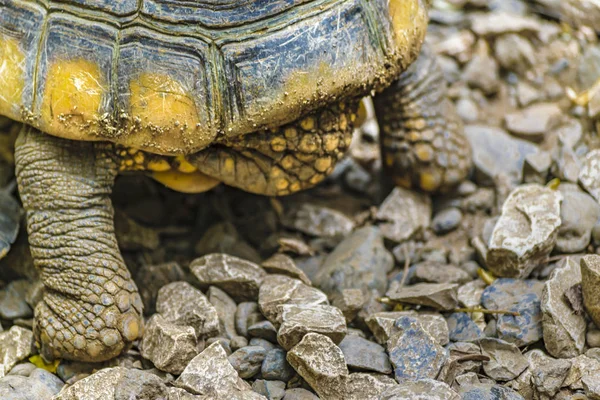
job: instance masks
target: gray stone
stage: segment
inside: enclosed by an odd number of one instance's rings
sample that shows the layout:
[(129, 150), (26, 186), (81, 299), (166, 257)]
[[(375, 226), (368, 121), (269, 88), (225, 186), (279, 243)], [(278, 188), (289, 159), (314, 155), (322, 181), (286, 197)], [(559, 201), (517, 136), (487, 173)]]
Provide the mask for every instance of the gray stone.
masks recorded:
[(537, 103), (520, 110), (507, 114), (504, 119), (507, 129), (514, 135), (527, 140), (535, 142), (539, 142), (543, 140), (546, 134), (559, 124), (562, 118), (562, 112), (559, 106), (553, 103)]
[(279, 348), (279, 346), (261, 338), (254, 338), (250, 339), (249, 344), (251, 346), (259, 346), (263, 347), (266, 351), (269, 351), (276, 348)]
[(16, 326), (12, 326), (8, 331), (0, 332), (0, 378), (10, 371), (16, 363), (32, 355), (33, 343), (33, 333), (29, 330)]
[(593, 196), (596, 200), (600, 202), (600, 149), (596, 149), (588, 152), (582, 164), (579, 176), (579, 182), (585, 190)]
[(280, 400), (284, 397), (286, 390), (285, 392), (286, 383), (281, 381), (270, 381), (259, 379), (252, 384), (252, 388), (255, 392), (260, 394), (264, 396), (270, 400)]
[(314, 283), (322, 290), (329, 295), (340, 295), (344, 289), (361, 289), (365, 294), (374, 289), (381, 293), (385, 292), (387, 284), (387, 275), (393, 267), (393, 257), (385, 248), (380, 231), (375, 227), (369, 226), (357, 230), (345, 239), (326, 257), (315, 278)]
[(343, 353), (346, 363), (348, 367), (358, 371), (372, 371), (387, 374), (391, 374), (392, 368), (387, 353), (383, 347), (375, 343), (355, 335), (348, 335), (338, 344)]
[(562, 387), (572, 365), (571, 361), (563, 359), (555, 359), (547, 355), (542, 351), (537, 349), (528, 352), (526, 356), (529, 362), (530, 369), (532, 374), (531, 381), (539, 396), (546, 396), (551, 399), (558, 391)]
[(239, 302), (244, 301), (256, 301), (259, 288), (266, 273), (261, 267), (249, 261), (225, 254), (217, 253), (204, 256), (191, 262), (190, 267), (192, 272), (203, 286), (207, 287), (211, 285), (216, 286), (228, 293), (233, 299)]
[(421, 379), (414, 381), (405, 381), (394, 387), (389, 388), (384, 392), (381, 395), (377, 400), (404, 400), (408, 399), (413, 400), (460, 400), (461, 397), (453, 390), (446, 383), (431, 379)]
[(286, 275), (299, 280), (308, 285), (312, 285), (311, 281), (301, 269), (297, 267), (293, 260), (285, 254), (280, 253), (276, 253), (268, 259), (261, 263), (262, 268), (269, 274), (275, 274)]
[(519, 280), (507, 278), (496, 279), (496, 280), (484, 290), (481, 298), (482, 304), (487, 310), (505, 310), (519, 313), (519, 315), (501, 314), (497, 316), (496, 330), (495, 334), (501, 339), (519, 346), (523, 346), (534, 343), (542, 338), (542, 315), (540, 305), (541, 294), (543, 289), (543, 283), (535, 280)]
[(332, 305), (340, 309), (346, 319), (346, 322), (349, 323), (356, 317), (366, 302), (366, 300), (362, 290), (358, 289), (344, 289), (340, 295), (333, 296)]
[(591, 239), (592, 230), (600, 216), (600, 204), (589, 195), (579, 189), (577, 185), (571, 184), (560, 184), (559, 189), (563, 196), (563, 201), (561, 205), (561, 225), (559, 230), (555, 249), (560, 252), (569, 253), (574, 253), (584, 251), (589, 244)]
[(235, 226), (230, 222), (218, 222), (207, 229), (201, 238), (196, 244), (194, 248), (196, 254), (201, 255), (216, 253), (223, 253), (256, 263), (260, 262), (261, 258), (257, 251), (241, 237)]
[(341, 400), (345, 399), (346, 391), (346, 384), (348, 380), (348, 372), (342, 351), (334, 343), (331, 339), (326, 336), (315, 333), (308, 333), (297, 345), (288, 352), (287, 359), (290, 364), (298, 373), (322, 399), (329, 400)]
[(462, 220), (462, 213), (459, 208), (453, 207), (449, 207), (437, 213), (434, 217), (432, 221), (432, 228), (436, 234), (443, 234), (451, 231), (457, 228), (460, 224)]
[(348, 376), (345, 400), (379, 400), (382, 393), (391, 388), (398, 386), (395, 380), (386, 375), (371, 373), (353, 373)]
[(423, 194), (397, 187), (396, 187), (381, 205), (375, 216), (377, 220), (382, 221), (379, 226), (384, 237), (395, 242), (400, 243), (421, 234), (424, 230), (428, 228), (431, 222), (431, 201), (429, 197)]
[(164, 286), (160, 289), (157, 296), (156, 305), (157, 312), (161, 314), (166, 320), (174, 324), (193, 327), (196, 333), (199, 338), (207, 338), (215, 336), (219, 333), (219, 316), (215, 307), (211, 304), (203, 293), (186, 282), (181, 281), (171, 283)]
[(168, 395), (167, 400), (206, 400), (206, 396), (194, 395), (188, 392), (183, 389), (172, 387), (168, 387)]
[(582, 288), (584, 304), (585, 308), (589, 315), (597, 326), (600, 326), (600, 255), (587, 255), (581, 258), (580, 264), (582, 279)]
[(260, 309), (264, 316), (272, 323), (276, 323), (279, 313), (278, 306), (286, 304), (323, 305), (329, 304), (326, 294), (319, 290), (303, 283), (299, 280), (282, 275), (268, 275), (264, 280), (260, 288), (258, 300)]
[(470, 14), (469, 19), (471, 23), (471, 28), (478, 36), (495, 37), (504, 34), (511, 33), (538, 34), (542, 28), (542, 24), (537, 19), (506, 12), (480, 12)]
[(265, 379), (274, 380), (278, 380), (286, 382), (290, 380), (294, 376), (295, 372), (286, 359), (286, 351), (279, 348), (275, 348), (267, 351), (266, 356), (261, 367), (261, 376)]
[(27, 377), (37, 368), (35, 365), (29, 362), (25, 362), (18, 364), (13, 367), (8, 374), (9, 375), (19, 375)]
[(487, 44), (484, 40), (477, 41), (475, 54), (465, 67), (463, 73), (464, 80), (472, 87), (480, 89), (487, 95), (490, 95), (496, 93), (499, 87), (499, 67), (497, 62), (494, 58), (490, 56), (490, 50)]
[(482, 354), (487, 356), (491, 359), (483, 364), (483, 368), (487, 376), (498, 381), (508, 381), (514, 379), (526, 369), (529, 364), (526, 358), (521, 353), (518, 347), (512, 344), (499, 339), (491, 338), (483, 338), (478, 341)]
[(232, 354), (232, 352), (230, 344), (230, 339), (229, 339), (222, 337), (214, 337), (207, 340), (206, 339), (205, 347), (209, 347), (215, 343), (217, 343), (221, 346), (228, 356)]
[(295, 388), (293, 389), (289, 389), (287, 390), (283, 400), (320, 400), (317, 396), (305, 389), (299, 388)]
[(235, 369), (240, 377), (247, 379), (257, 374), (261, 369), (262, 363), (266, 356), (266, 350), (259, 346), (248, 346), (235, 351), (227, 358), (231, 364)]
[(435, 339), (425, 331), (416, 318), (404, 316), (396, 320), (395, 325), (398, 331), (391, 336), (387, 343), (387, 347), (390, 360), (393, 366), (396, 380), (401, 383), (407, 380), (414, 380), (430, 378), (435, 379), (448, 356), (447, 351), (435, 341)]
[(213, 343), (191, 361), (173, 384), (194, 394), (218, 396), (220, 395), (246, 391), (250, 390), (250, 386), (243, 380), (239, 377), (237, 372), (228, 360), (224, 349), (217, 343)]
[(227, 295), (227, 293), (215, 286), (211, 286), (207, 293), (209, 301), (214, 307), (217, 313), (219, 320), (219, 331), (220, 335), (229, 339), (237, 335), (235, 328), (235, 313), (237, 309), (237, 306), (233, 299)]
[(448, 326), (450, 340), (456, 342), (464, 342), (476, 340), (484, 336), (483, 333), (477, 324), (471, 319), (467, 313), (454, 313), (450, 315), (446, 319)]
[(0, 379), (0, 398), (4, 400), (49, 400), (60, 391), (64, 384), (59, 378), (47, 371), (35, 367), (29, 376), (11, 374)]
[(457, 294), (458, 285), (447, 283), (435, 284), (431, 283), (421, 283), (413, 285), (392, 288), (385, 294), (389, 299), (396, 302), (410, 304), (427, 306), (439, 310), (451, 310), (457, 307), (458, 303)]
[(352, 219), (340, 212), (326, 207), (306, 203), (302, 203), (299, 207), (292, 210), (291, 215), (287, 215), (283, 220), (284, 225), (288, 227), (312, 236), (333, 238), (340, 237), (344, 237), (351, 233), (355, 225)]
[(396, 320), (401, 317), (408, 316), (417, 319), (423, 329), (436, 340), (437, 343), (443, 346), (449, 342), (449, 335), (447, 323), (441, 314), (427, 313), (418, 313), (414, 311), (403, 311), (399, 312), (382, 312), (371, 314), (365, 321), (379, 344), (386, 344), (390, 337), (398, 331), (395, 325)]
[(431, 261), (423, 261), (413, 266), (414, 270), (413, 281), (431, 283), (465, 283), (471, 281), (471, 277), (467, 272), (460, 268), (451, 264), (443, 264)]
[[(507, 34), (497, 38), (494, 45), (495, 56), (502, 68), (516, 72), (520, 74), (524, 75), (529, 68), (534, 65), (536, 61), (535, 56), (535, 51), (530, 41), (521, 35), (513, 34)], [(501, 4), (508, 3), (508, 2), (502, 0)]]
[(11, 320), (22, 318), (29, 318), (33, 316), (33, 311), (26, 301), (26, 294), (31, 284), (31, 282), (27, 280), (18, 280), (10, 282), (6, 287), (0, 289), (0, 318)]
[(549, 280), (545, 282), (541, 300), (542, 322), (544, 343), (547, 350), (552, 356), (559, 358), (568, 358), (575, 357), (582, 353), (585, 345), (586, 323), (584, 316), (574, 312), (570, 304), (565, 297), (565, 293), (574, 285), (581, 283), (581, 272), (579, 264), (575, 258), (566, 258), (552, 273)]
[(465, 307), (470, 308), (478, 306), (481, 304), (481, 297), (484, 291), (487, 286), (482, 280), (474, 280), (463, 285), (459, 287), (457, 293), (458, 299), (461, 305)]
[[(481, 184), (492, 185), (499, 175), (507, 176), (513, 184), (518, 184), (522, 181), (524, 163), (527, 156), (537, 153), (538, 149), (536, 145), (513, 137), (503, 130), (495, 127), (480, 125), (470, 125), (465, 127), (465, 133), (473, 150), (473, 159), (476, 181)], [(468, 209), (464, 204), (462, 209)]]
[(507, 277), (527, 277), (536, 266), (547, 258), (554, 247), (561, 222), (560, 215), (560, 205), (562, 198), (560, 192), (535, 184), (527, 184), (516, 188), (509, 196), (502, 208), (502, 214), (495, 226), (488, 247), (486, 258), (486, 264), (491, 271), (498, 276)]
[(230, 346), (232, 351), (235, 352), (235, 351), (244, 347), (248, 346), (248, 339), (243, 336), (234, 336), (230, 341)]
[(534, 183), (542, 185), (546, 183), (549, 171), (552, 164), (552, 159), (550, 153), (543, 151), (538, 151), (540, 152), (530, 154), (526, 156), (523, 168), (523, 183)]
[(155, 375), (142, 371), (134, 369), (129, 369), (122, 367), (116, 367), (102, 369), (89, 376), (62, 390), (53, 400), (100, 400), (113, 399), (117, 400), (140, 399), (166, 399), (168, 391), (162, 380)]
[(141, 353), (143, 357), (148, 359), (160, 370), (175, 374), (180, 374), (191, 359), (192, 359), (199, 353), (197, 337), (193, 327), (177, 325), (168, 321), (160, 314), (155, 314), (148, 321), (141, 344)]
[(145, 314), (151, 314), (155, 312), (155, 305), (157, 296), (160, 289), (171, 282), (182, 281), (186, 278), (185, 273), (181, 267), (177, 262), (170, 262), (161, 264), (143, 264), (135, 275), (135, 281), (140, 293), (144, 307)]
[(462, 400), (525, 400), (522, 396), (508, 387), (497, 385), (480, 383), (482, 384), (469, 385), (460, 387), (460, 395)]
[(272, 342), (276, 342), (277, 338), (277, 330), (274, 326), (270, 321), (265, 320), (265, 321), (258, 322), (248, 327), (248, 335), (252, 337), (258, 337)]
[(289, 304), (281, 306), (281, 312), (278, 320), (280, 327), (277, 335), (277, 339), (279, 343), (284, 349), (289, 350), (297, 344), (308, 333), (317, 333), (327, 336), (336, 344), (340, 343), (347, 333), (346, 321), (340, 310), (335, 307), (324, 305), (297, 305)]
[(250, 318), (256, 319), (258, 316), (262, 317), (258, 307), (258, 303), (254, 302), (242, 302), (237, 305), (235, 316), (235, 327), (238, 334), (242, 336), (248, 336), (248, 323)]

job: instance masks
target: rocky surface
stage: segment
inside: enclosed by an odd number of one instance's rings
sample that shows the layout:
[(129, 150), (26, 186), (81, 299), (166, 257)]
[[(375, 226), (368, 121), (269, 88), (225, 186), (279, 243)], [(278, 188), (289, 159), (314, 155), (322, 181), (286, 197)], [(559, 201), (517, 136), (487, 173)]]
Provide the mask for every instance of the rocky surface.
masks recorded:
[[(600, 398), (600, 135), (600, 49), (597, 24), (600, 8), (593, 1), (515, 0), (433, 0), (427, 38), (449, 83), (448, 94), (464, 123), (466, 136), (473, 151), (474, 167), (467, 180), (453, 190), (434, 196), (392, 186), (379, 153), (380, 136), (370, 100), (363, 103), (367, 122), (356, 130), (348, 154), (324, 182), (312, 189), (280, 198), (259, 197), (222, 185), (209, 192), (195, 195), (176, 193), (138, 174), (117, 178), (113, 196), (117, 235), (124, 259), (140, 291), (144, 306), (145, 336), (117, 358), (97, 365), (64, 360), (46, 365), (40, 357), (33, 333), (33, 310), (42, 297), (43, 286), (32, 263), (25, 228), (0, 263), (0, 399), (61, 399), (270, 400), (525, 399), (530, 400)], [(19, 127), (0, 117), (0, 187), (14, 179), (12, 146)], [(6, 217), (18, 222), (18, 214)]]

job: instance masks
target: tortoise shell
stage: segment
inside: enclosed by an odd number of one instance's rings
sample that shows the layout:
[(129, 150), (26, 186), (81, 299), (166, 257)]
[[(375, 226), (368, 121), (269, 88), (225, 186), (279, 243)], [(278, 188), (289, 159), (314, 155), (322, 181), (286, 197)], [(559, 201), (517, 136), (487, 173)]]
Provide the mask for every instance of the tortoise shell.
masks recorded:
[(427, 20), (425, 0), (71, 0), (40, 2), (33, 0), (0, 0), (0, 114), (31, 124), (52, 135), (79, 140), (106, 140), (160, 154), (189, 154), (205, 148), (220, 138), (237, 136), (290, 122), (326, 104), (382, 89), (416, 58), (426, 29)]

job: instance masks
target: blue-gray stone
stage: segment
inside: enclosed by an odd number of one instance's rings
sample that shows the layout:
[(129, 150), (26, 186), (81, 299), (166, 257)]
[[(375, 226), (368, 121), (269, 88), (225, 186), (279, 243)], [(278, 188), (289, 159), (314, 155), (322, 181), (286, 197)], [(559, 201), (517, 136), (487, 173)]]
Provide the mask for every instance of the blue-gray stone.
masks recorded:
[(480, 384), (473, 384), (475, 385), (461, 386), (460, 389), (462, 400), (525, 400), (521, 395), (509, 388), (500, 385)]
[(35, 379), (18, 375), (8, 375), (0, 379), (0, 399), (5, 400), (50, 400), (57, 393), (43, 383)]
[(252, 337), (256, 337), (264, 339), (274, 343), (278, 342), (277, 341), (277, 330), (270, 321), (266, 320), (255, 323), (247, 328), (248, 334)]
[(249, 344), (249, 346), (259, 346), (264, 348), (267, 352), (273, 349), (278, 348), (278, 345), (272, 343), (264, 339), (255, 337), (255, 338), (250, 339)]
[(286, 382), (294, 376), (295, 372), (286, 359), (286, 351), (280, 348), (275, 348), (266, 352), (266, 356), (262, 363), (261, 374), (264, 379), (273, 380), (278, 380)]
[(446, 350), (436, 342), (434, 338), (424, 330), (416, 318), (406, 316), (396, 319), (395, 327), (399, 330), (391, 336), (387, 343), (388, 352), (391, 363), (394, 367), (395, 377), (398, 382), (430, 378), (435, 379), (448, 356)]
[(64, 386), (64, 382), (60, 378), (46, 370), (40, 368), (36, 368), (30, 375), (29, 378), (37, 381), (42, 383), (48, 388), (50, 392), (54, 393), (58, 393), (62, 388)]
[(462, 218), (462, 212), (457, 208), (453, 207), (449, 207), (441, 211), (436, 214), (432, 221), (432, 228), (436, 234), (441, 234), (449, 232), (457, 228), (461, 222)]
[(262, 363), (266, 356), (266, 352), (264, 348), (259, 346), (248, 346), (237, 350), (228, 357), (228, 359), (231, 364), (238, 373), (241, 378), (249, 378), (257, 374), (261, 369)]
[(454, 342), (466, 342), (475, 340), (484, 336), (484, 334), (474, 321), (471, 319), (467, 313), (454, 313), (449, 316), (446, 319), (448, 326), (450, 340)]
[(356, 335), (348, 335), (340, 342), (339, 346), (343, 353), (347, 366), (360, 371), (373, 371), (388, 374), (392, 373), (392, 368), (388, 356), (383, 347), (378, 344)]
[(523, 280), (508, 278), (496, 279), (496, 280), (484, 290), (481, 300), (483, 306), (490, 310), (505, 310), (519, 312), (519, 316), (507, 314), (502, 314), (497, 317), (496, 331), (497, 337), (520, 347), (539, 341), (542, 337), (542, 317), (540, 305), (541, 294), (544, 283), (536, 280)]

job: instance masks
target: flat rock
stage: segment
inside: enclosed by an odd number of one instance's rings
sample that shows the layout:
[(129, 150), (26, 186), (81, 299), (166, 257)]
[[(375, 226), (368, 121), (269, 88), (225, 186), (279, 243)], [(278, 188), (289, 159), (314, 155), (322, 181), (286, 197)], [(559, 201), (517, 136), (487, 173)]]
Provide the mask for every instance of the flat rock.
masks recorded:
[(521, 183), (523, 176), (523, 167), (527, 157), (538, 152), (537, 146), (529, 142), (515, 138), (500, 128), (482, 125), (469, 125), (465, 127), (465, 134), (473, 150), (473, 161), (475, 169), (475, 176), (478, 183), (485, 184), (493, 184), (496, 179), (501, 175), (507, 176), (513, 184), (517, 184)]
[(583, 188), (597, 200), (600, 202), (600, 149), (596, 149), (588, 152), (582, 164), (579, 176), (579, 182)]
[(564, 359), (556, 359), (547, 355), (542, 351), (537, 349), (528, 352), (526, 356), (529, 362), (530, 368), (532, 374), (531, 381), (539, 396), (546, 396), (551, 399), (563, 385), (572, 365), (571, 361)]
[(566, 292), (573, 286), (581, 283), (581, 272), (578, 260), (573, 258), (566, 258), (552, 273), (549, 280), (545, 282), (541, 300), (542, 322), (544, 343), (547, 350), (552, 356), (559, 358), (568, 358), (575, 357), (582, 353), (586, 342), (586, 322), (584, 316), (575, 312), (565, 296)]
[(258, 291), (266, 272), (258, 265), (249, 261), (222, 253), (214, 253), (198, 258), (191, 262), (190, 267), (191, 271), (203, 286), (207, 287), (211, 285), (216, 286), (228, 293), (232, 298), (238, 302), (247, 301), (255, 301), (258, 296)]
[(420, 305), (431, 307), (437, 310), (451, 310), (457, 307), (458, 303), (457, 294), (458, 284), (444, 283), (439, 284), (427, 283), (421, 283), (413, 285), (391, 288), (385, 295), (392, 301), (409, 304)]
[(348, 323), (354, 320), (354, 319), (365, 304), (366, 300), (365, 296), (362, 290), (358, 289), (344, 289), (341, 294), (333, 297), (332, 305), (340, 309), (344, 315)]
[(266, 318), (272, 323), (276, 323), (279, 313), (278, 306), (286, 304), (311, 305), (329, 305), (327, 295), (318, 289), (308, 286), (299, 280), (282, 275), (268, 275), (264, 280), (260, 288), (258, 299), (258, 303), (261, 311)]
[(513, 390), (507, 387), (499, 385), (479, 383), (481, 384), (477, 384), (462, 386), (460, 388), (460, 395), (462, 400), (525, 400), (522, 396)]
[(33, 316), (33, 311), (26, 301), (26, 294), (31, 284), (31, 282), (27, 280), (16, 280), (11, 282), (6, 286), (0, 290), (0, 318), (11, 320), (22, 318), (29, 318)]
[(535, 142), (539, 142), (543, 140), (546, 134), (559, 124), (562, 118), (562, 112), (559, 106), (554, 103), (536, 103), (521, 110), (510, 113), (506, 115), (504, 120), (507, 129), (514, 135), (527, 140)]
[(401, 383), (394, 387), (389, 388), (384, 392), (381, 395), (377, 400), (403, 400), (407, 399), (416, 400), (459, 400), (462, 398), (452, 389), (446, 383), (431, 379), (422, 379), (414, 381), (406, 381)]
[(484, 336), (483, 333), (477, 324), (471, 319), (467, 313), (453, 313), (446, 318), (449, 331), (449, 337), (452, 342), (467, 342), (476, 340)]
[(560, 192), (535, 184), (528, 184), (517, 187), (507, 198), (502, 208), (502, 213), (494, 228), (488, 247), (486, 258), (487, 267), (497, 276), (508, 277), (527, 277), (536, 266), (547, 258), (554, 247), (561, 222), (560, 215), (560, 206), (562, 199)]
[(522, 373), (529, 365), (528, 361), (522, 354), (517, 346), (499, 339), (491, 338), (483, 338), (478, 341), (482, 354), (487, 356), (491, 359), (483, 364), (483, 368), (487, 376), (498, 381), (508, 381), (514, 379)]
[(333, 238), (340, 237), (344, 237), (351, 233), (354, 228), (355, 224), (353, 220), (341, 212), (330, 208), (307, 203), (303, 203), (299, 207), (292, 210), (291, 214), (286, 216), (283, 220), (284, 225), (288, 227), (312, 236)]
[(219, 343), (213, 343), (193, 359), (186, 367), (180, 376), (175, 380), (174, 385), (194, 394), (215, 396), (237, 392), (242, 392), (250, 390), (249, 384), (244, 381), (239, 377), (237, 372), (228, 360), (225, 351)]
[(89, 376), (62, 390), (53, 400), (81, 400), (132, 399), (155, 399), (166, 398), (168, 393), (167, 388), (161, 379), (155, 375), (143, 371), (121, 367), (115, 367), (102, 369)]
[(32, 355), (33, 345), (33, 333), (29, 330), (16, 326), (12, 326), (8, 331), (0, 332), (0, 378), (10, 371), (16, 363)]
[(265, 358), (262, 363), (261, 368), (261, 375), (264, 379), (273, 380), (278, 380), (286, 382), (292, 378), (295, 372), (286, 359), (286, 351), (280, 348), (272, 348), (274, 349), (267, 350)]
[(420, 234), (431, 225), (431, 201), (429, 197), (423, 194), (398, 187), (396, 187), (381, 205), (375, 216), (377, 220), (381, 221), (379, 226), (384, 237), (392, 241), (400, 243)]
[(471, 276), (464, 270), (451, 264), (444, 264), (432, 261), (426, 261), (415, 264), (413, 267), (414, 269), (413, 281), (431, 283), (465, 283), (471, 281)]
[(482, 305), (488, 310), (505, 310), (518, 313), (521, 315), (499, 314), (496, 319), (496, 335), (501, 339), (519, 346), (523, 346), (536, 342), (542, 338), (542, 315), (540, 305), (543, 283), (536, 280), (520, 280), (508, 278), (501, 278), (496, 280), (484, 290), (481, 299)]
[(443, 346), (449, 342), (449, 335), (448, 326), (442, 315), (433, 313), (418, 313), (414, 311), (400, 311), (396, 312), (380, 312), (372, 314), (365, 320), (366, 323), (376, 339), (381, 344), (385, 344), (391, 336), (399, 331), (395, 324), (396, 320), (401, 317), (408, 316), (417, 319), (423, 329), (436, 340), (437, 343)]
[(593, 229), (600, 216), (600, 204), (592, 197), (588, 194), (580, 190), (578, 186), (573, 184), (560, 184), (559, 189), (563, 197), (563, 201), (561, 205), (561, 225), (559, 230), (555, 249), (560, 252), (567, 253), (574, 253), (584, 251), (590, 242)]
[(174, 374), (180, 374), (189, 362), (199, 353), (197, 337), (193, 327), (177, 325), (168, 321), (160, 314), (154, 314), (149, 320), (146, 325), (144, 335), (141, 344), (141, 353), (143, 357), (150, 360), (159, 369)]
[(286, 392), (283, 400), (319, 400), (319, 399), (316, 395), (309, 391), (305, 389), (299, 388), (295, 388), (291, 389), (288, 389)]
[(217, 311), (202, 292), (195, 288), (187, 282), (180, 281), (168, 284), (162, 287), (159, 291), (157, 296), (156, 305), (157, 312), (161, 314), (166, 320), (174, 324), (193, 327), (196, 333), (199, 338), (207, 338), (215, 336), (219, 333), (219, 317)]
[(309, 333), (317, 333), (329, 337), (335, 344), (339, 344), (346, 335), (347, 331), (345, 318), (339, 309), (335, 307), (326, 305), (298, 305), (289, 304), (281, 306), (280, 316), (278, 320), (280, 327), (277, 336), (277, 340), (284, 349), (289, 350), (302, 340), (305, 335)]
[(346, 289), (361, 289), (365, 294), (374, 289), (383, 294), (387, 286), (387, 275), (394, 266), (393, 257), (386, 249), (383, 243), (383, 238), (379, 229), (371, 226), (358, 229), (345, 239), (326, 257), (315, 278), (314, 284), (329, 295), (339, 295)]
[(338, 344), (343, 353), (347, 366), (355, 370), (362, 371), (372, 371), (387, 374), (391, 374), (392, 368), (387, 353), (383, 347), (375, 343), (355, 335), (346, 335), (346, 337)]
[(240, 377), (245, 379), (255, 376), (261, 369), (262, 363), (266, 356), (266, 350), (259, 346), (249, 346), (238, 349), (227, 358)]
[(337, 347), (331, 339), (326, 336), (315, 333), (309, 333), (303, 337), (302, 341), (289, 351), (287, 355), (287, 360), (298, 373), (322, 399), (329, 400), (344, 400), (346, 393), (346, 385), (349, 373), (344, 358), (342, 351)]
[(404, 316), (396, 320), (395, 325), (398, 331), (391, 336), (387, 343), (387, 347), (390, 360), (393, 366), (396, 380), (401, 383), (407, 380), (415, 380), (429, 378), (433, 379), (437, 376), (447, 357), (447, 351), (435, 341), (435, 339), (424, 330), (416, 318)]
[(581, 258), (580, 264), (582, 279), (582, 286), (584, 305), (587, 312), (597, 326), (600, 326), (600, 255), (587, 255)]
[(237, 309), (237, 305), (233, 299), (227, 295), (227, 293), (215, 286), (211, 286), (207, 293), (209, 301), (214, 307), (217, 313), (219, 320), (219, 331), (220, 335), (229, 339), (230, 339), (238, 335), (235, 329), (235, 313)]
[(275, 274), (286, 275), (299, 280), (308, 285), (312, 285), (311, 281), (301, 269), (297, 267), (294, 261), (287, 255), (281, 253), (277, 253), (261, 263), (261, 267), (269, 274)]
[(471, 13), (469, 17), (471, 24), (471, 28), (478, 36), (496, 36), (509, 33), (523, 33), (536, 34), (542, 29), (542, 25), (534, 18), (522, 16), (516, 14), (504, 12), (496, 12), (492, 13)]

